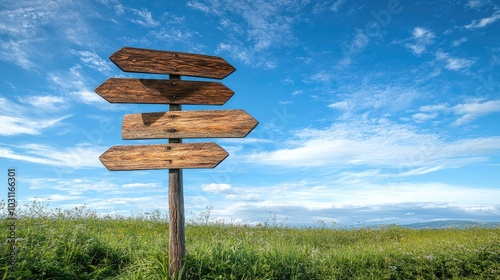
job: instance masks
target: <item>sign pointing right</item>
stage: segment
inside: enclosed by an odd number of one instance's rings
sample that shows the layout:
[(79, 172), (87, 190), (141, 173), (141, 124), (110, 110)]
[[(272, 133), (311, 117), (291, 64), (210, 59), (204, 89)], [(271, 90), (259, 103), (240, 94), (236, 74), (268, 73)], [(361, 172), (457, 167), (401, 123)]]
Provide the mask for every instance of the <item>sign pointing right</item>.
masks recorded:
[(125, 115), (122, 127), (122, 136), (123, 140), (136, 139), (184, 138), (221, 138), (225, 137), (232, 138), (241, 138), (246, 136), (259, 122), (243, 110), (208, 110), (206, 111), (174, 111), (155, 113), (129, 114)]

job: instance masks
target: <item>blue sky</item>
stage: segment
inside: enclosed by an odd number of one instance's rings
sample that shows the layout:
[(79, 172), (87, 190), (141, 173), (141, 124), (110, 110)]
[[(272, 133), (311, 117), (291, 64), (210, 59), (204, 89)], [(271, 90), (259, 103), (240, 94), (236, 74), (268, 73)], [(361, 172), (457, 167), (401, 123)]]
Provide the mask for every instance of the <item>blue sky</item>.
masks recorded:
[(142, 214), (155, 209), (167, 212), (168, 170), (109, 172), (97, 158), (112, 145), (162, 143), (167, 140), (121, 140), (121, 122), (124, 114), (167, 111), (168, 105), (110, 104), (92, 91), (109, 77), (168, 78), (163, 75), (123, 73), (107, 58), (123, 46), (197, 53), (222, 56), (238, 70), (221, 82), (236, 93), (224, 106), (184, 106), (182, 110), (244, 109), (259, 121), (259, 125), (244, 139), (211, 139), (229, 152), (230, 156), (214, 169), (184, 170), (185, 208), (187, 219), (194, 219), (209, 207), (213, 219), (239, 223), (261, 223), (275, 219), (290, 225), (316, 225), (318, 221), (351, 224), (410, 223), (446, 219), (461, 219), (500, 222), (500, 3), (490, 0), (438, 1), (306, 1), (230, 1), (226, 0), (160, 1), (130, 1), (112, 0), (78, 1), (0, 1), (0, 169), (16, 168), (19, 182), (18, 197), (22, 205), (36, 198), (49, 201), (51, 206), (66, 209), (84, 205), (101, 213), (124, 215)]

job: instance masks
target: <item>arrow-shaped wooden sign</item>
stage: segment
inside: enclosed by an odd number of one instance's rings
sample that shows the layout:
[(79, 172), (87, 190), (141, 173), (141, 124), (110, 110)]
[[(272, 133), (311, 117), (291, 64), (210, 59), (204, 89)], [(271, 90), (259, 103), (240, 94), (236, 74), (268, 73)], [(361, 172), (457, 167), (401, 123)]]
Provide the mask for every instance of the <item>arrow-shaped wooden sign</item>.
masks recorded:
[(235, 138), (241, 138), (246, 136), (259, 122), (243, 110), (209, 110), (207, 111), (173, 111), (157, 113), (127, 114), (124, 118), (122, 128), (122, 138), (127, 140), (132, 139), (149, 139), (172, 138), (220, 138), (224, 137)]
[(114, 146), (110, 148), (100, 156), (100, 160), (107, 169), (112, 171), (127, 170), (171, 169), (198, 168), (213, 168), (228, 156), (227, 152), (214, 142), (209, 143), (163, 144), (141, 145), (119, 146)]
[(126, 72), (139, 72), (144, 73), (167, 74), (191, 76), (220, 79), (224, 78), (236, 70), (235, 68), (222, 58), (214, 56), (177, 52), (154, 50), (125, 47), (112, 54), (110, 58), (120, 69)]
[(173, 80), (140, 79), (126, 78), (110, 78), (95, 89), (95, 92), (111, 103), (130, 103), (153, 104), (201, 104), (222, 105), (233, 96), (234, 92), (219, 82), (189, 81)]

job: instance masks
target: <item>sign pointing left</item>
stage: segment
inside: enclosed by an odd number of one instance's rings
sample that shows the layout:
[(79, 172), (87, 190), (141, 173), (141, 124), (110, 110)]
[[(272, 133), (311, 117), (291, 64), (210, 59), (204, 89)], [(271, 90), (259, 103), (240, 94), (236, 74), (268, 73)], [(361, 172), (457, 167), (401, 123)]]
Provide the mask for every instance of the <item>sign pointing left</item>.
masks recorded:
[(114, 146), (110, 148), (100, 156), (100, 160), (107, 169), (112, 171), (125, 170), (171, 169), (196, 168), (213, 168), (228, 156), (227, 152), (214, 142), (208, 143), (187, 143), (142, 145)]

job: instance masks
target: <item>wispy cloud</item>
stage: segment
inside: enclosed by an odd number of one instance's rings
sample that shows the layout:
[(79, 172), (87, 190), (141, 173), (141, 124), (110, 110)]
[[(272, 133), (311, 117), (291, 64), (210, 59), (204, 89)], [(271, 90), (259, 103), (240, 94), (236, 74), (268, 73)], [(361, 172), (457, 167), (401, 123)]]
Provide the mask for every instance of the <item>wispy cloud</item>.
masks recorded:
[(343, 114), (343, 118), (348, 118), (355, 114), (364, 113), (365, 110), (375, 113), (380, 110), (385, 111), (382, 113), (402, 111), (412, 105), (414, 101), (418, 99), (421, 95), (419, 92), (409, 87), (400, 86), (372, 85), (360, 84), (362, 85), (351, 85), (339, 88), (339, 93), (336, 102), (335, 102), (327, 106), (333, 109), (341, 110)]
[[(432, 217), (450, 219), (461, 217), (474, 217), (479, 214), (471, 210), (477, 208), (488, 209), (487, 216), (491, 219), (500, 213), (500, 206), (495, 199), (500, 194), (500, 190), (438, 183), (397, 183), (389, 188), (382, 184), (371, 184), (323, 182), (321, 183), (305, 181), (293, 183), (283, 183), (275, 185), (262, 187), (234, 186), (231, 194), (225, 195), (226, 203), (214, 206), (211, 213), (215, 219), (231, 220), (238, 216), (237, 222), (253, 224), (270, 219), (270, 213), (277, 213), (274, 218), (277, 223), (290, 221), (294, 224), (308, 225), (315, 224), (320, 220), (324, 222), (351, 223), (354, 216), (359, 221), (367, 223), (380, 223), (380, 218), (389, 223), (406, 223), (419, 222), (419, 218), (408, 217), (407, 213), (426, 213), (427, 218)], [(266, 195), (261, 195), (264, 190)]]
[(104, 60), (98, 55), (94, 52), (90, 51), (81, 51), (77, 53), (80, 55), (80, 61), (86, 66), (90, 68), (98, 71), (105, 74), (108, 73), (111, 69), (110, 64)]
[[(15, 102), (9, 100), (0, 96), (0, 135), (5, 136), (12, 136), (25, 134), (32, 135), (39, 135), (46, 129), (61, 125), (63, 121), (71, 116), (71, 115), (62, 116), (51, 118), (37, 116), (33, 115), (33, 111), (37, 111), (40, 109), (35, 106), (35, 108), (31, 107), (25, 107)], [(34, 97), (31, 101), (52, 106), (53, 102), (57, 102), (57, 97)]]
[(130, 21), (136, 23), (145, 27), (155, 27), (159, 25), (159, 22), (153, 19), (151, 12), (149, 11), (145, 8), (143, 8), (140, 10), (129, 8), (132, 12), (134, 14), (138, 17), (130, 19)]
[(182, 44), (186, 46), (187, 50), (191, 52), (202, 52), (204, 45), (200, 43), (200, 37), (199, 33), (193, 31), (182, 22), (174, 24), (165, 24), (170, 27), (161, 27), (160, 29), (152, 30), (147, 34), (162, 42), (169, 42), (167, 43), (177, 42)]
[(467, 29), (474, 29), (483, 28), (494, 23), (495, 22), (500, 19), (500, 11), (495, 11), (495, 13), (489, 17), (483, 18), (479, 20), (473, 20), (470, 24), (463, 26)]
[(415, 121), (419, 123), (423, 123), (433, 119), (435, 119), (440, 115), (436, 112), (431, 112), (433, 113), (416, 113), (412, 115), (412, 117)]
[(464, 37), (461, 38), (453, 41), (452, 42), (452, 47), (457, 47), (461, 45), (466, 42), (467, 42), (468, 39)]
[(411, 50), (414, 54), (419, 55), (420, 55), (425, 52), (426, 52), (427, 47), (433, 44), (436, 37), (432, 31), (430, 29), (422, 27), (415, 27), (412, 32), (412, 36), (411, 41), (413, 42), (405, 44), (406, 47)]
[(59, 191), (64, 193), (64, 195), (80, 195), (84, 194), (88, 192), (110, 192), (114, 191), (118, 189), (118, 185), (110, 181), (101, 181), (93, 179), (83, 178), (26, 178), (25, 181), (26, 185), (32, 190), (44, 189), (47, 190)]
[(469, 103), (461, 104), (457, 105), (453, 107), (454, 113), (461, 116), (452, 124), (457, 125), (462, 125), (470, 122), (483, 116), (494, 113), (500, 113), (500, 100), (493, 100), (491, 101), (484, 101), (486, 102), (474, 101)]
[(473, 65), (475, 61), (471, 59), (459, 58), (451, 57), (449, 54), (442, 51), (437, 51), (436, 56), (437, 60), (445, 62), (445, 68), (449, 70), (457, 71), (463, 69), (468, 68)]
[[(48, 80), (62, 93), (68, 96), (73, 100), (82, 103), (90, 105), (97, 106), (101, 109), (106, 110), (112, 110), (117, 108), (110, 106), (108, 102), (90, 89), (88, 85), (90, 83), (85, 76), (83, 67), (78, 64), (65, 71), (60, 71), (48, 73)], [(103, 67), (101, 70), (106, 71)]]
[[(93, 36), (93, 32), (84, 16), (87, 7), (77, 2), (58, 0), (52, 1), (35, 0), (31, 1), (3, 1), (0, 5), (0, 33), (4, 34), (0, 40), (0, 60), (16, 64), (21, 67), (27, 70), (37, 70), (40, 61), (44, 56), (39, 55), (44, 52), (49, 39), (57, 39), (62, 45), (69, 44), (76, 44), (82, 46), (90, 46), (94, 44)], [(49, 28), (55, 32), (49, 36), (46, 28)], [(45, 52), (50, 53), (56, 51), (52, 49)]]
[(475, 9), (479, 8), (485, 5), (490, 3), (490, 0), (468, 0), (466, 4), (467, 7)]
[(117, 1), (112, 1), (109, 3), (104, 3), (108, 6), (114, 8), (116, 15), (122, 16), (127, 20), (141, 26), (151, 28), (159, 26), (160, 22), (154, 19), (152, 13), (147, 9), (143, 7), (142, 9), (137, 9), (126, 6), (122, 4)]
[(201, 186), (202, 191), (212, 193), (217, 193), (215, 194), (221, 193), (225, 193), (229, 192), (232, 188), (233, 187), (229, 184), (220, 184), (213, 183), (209, 184), (205, 184)]
[(431, 105), (421, 106), (418, 110), (419, 112), (412, 115), (413, 120), (418, 123), (424, 123), (428, 121), (437, 119), (441, 114), (446, 112), (450, 112), (451, 110), (450, 106), (447, 104), (439, 104), (437, 105)]
[(0, 135), (5, 136), (10, 136), (26, 134), (29, 135), (37, 135), (41, 134), (43, 130), (59, 125), (62, 121), (66, 119), (71, 116), (66, 116), (54, 119), (45, 119), (24, 117), (4, 116), (0, 115)]
[(332, 11), (337, 12), (339, 11), (341, 7), (345, 2), (345, 0), (337, 0), (332, 4), (331, 9)]
[(368, 45), (370, 39), (369, 38), (364, 32), (364, 31), (360, 29), (356, 29), (356, 33), (352, 41), (350, 42), (344, 43), (341, 45), (343, 49), (343, 58), (340, 60), (339, 65), (342, 66), (346, 66), (350, 65), (354, 56), (362, 52)]
[[(293, 45), (297, 43), (297, 39), (292, 30), (293, 24), (300, 19), (299, 15), (302, 8), (307, 7), (306, 3), (299, 2), (293, 3), (288, 1), (256, 2), (238, 2), (226, 0), (214, 0), (210, 1), (191, 1), (187, 2), (187, 7), (198, 10), (211, 16), (218, 17), (222, 28), (227, 36), (225, 40), (218, 45), (218, 52), (226, 52), (235, 58), (240, 60), (246, 64), (261, 67), (274, 68), (276, 63), (270, 62), (269, 51)], [(230, 20), (235, 16), (244, 19), (242, 23)]]
[(87, 89), (80, 89), (82, 90), (78, 90), (70, 92), (71, 96), (73, 96), (77, 101), (91, 105), (94, 104), (99, 104), (103, 106), (108, 104), (107, 103), (102, 97), (101, 97), (94, 92)]
[(357, 166), (393, 168), (412, 168), (431, 167), (440, 165), (447, 168), (487, 159), (492, 152), (500, 151), (500, 137), (473, 138), (453, 141), (446, 141), (438, 135), (421, 132), (414, 127), (394, 123), (384, 119), (376, 120), (352, 121), (337, 123), (326, 129), (304, 129), (296, 132), (293, 138), (282, 148), (272, 151), (265, 151), (256, 153), (250, 156), (248, 160), (266, 165), (273, 165), (287, 167), (353, 167)]
[(0, 157), (33, 163), (59, 167), (77, 169), (82, 168), (103, 167), (98, 158), (105, 150), (105, 148), (92, 146), (88, 144), (78, 144), (72, 147), (52, 147), (47, 145), (35, 144), (26, 144), (28, 145), (14, 146), (0, 146)]
[(59, 96), (49, 95), (39, 95), (37, 96), (33, 96), (21, 97), (20, 100), (23, 103), (28, 104), (34, 107), (34, 109), (43, 111), (54, 112), (60, 111), (67, 108), (68, 100)]

